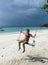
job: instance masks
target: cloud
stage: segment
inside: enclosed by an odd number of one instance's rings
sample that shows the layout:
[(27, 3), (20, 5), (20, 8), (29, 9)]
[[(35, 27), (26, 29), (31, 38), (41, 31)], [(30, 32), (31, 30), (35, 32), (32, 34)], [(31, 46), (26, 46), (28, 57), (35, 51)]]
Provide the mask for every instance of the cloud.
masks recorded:
[[(10, 24), (11, 26), (11, 22), (15, 24), (15, 22), (19, 22), (20, 20), (23, 21), (21, 20), (25, 18), (26, 20), (27, 17), (32, 15), (33, 18), (36, 14), (37, 16), (38, 10), (39, 9), (33, 8), (31, 7), (41, 7), (45, 2), (45, 0), (37, 0), (39, 1), (35, 0), (0, 0), (0, 25), (2, 22), (3, 25), (7, 25), (5, 24), (9, 25)], [(30, 19), (29, 18), (29, 20), (30, 20)], [(13, 25), (13, 24), (12, 23), (12, 25)]]

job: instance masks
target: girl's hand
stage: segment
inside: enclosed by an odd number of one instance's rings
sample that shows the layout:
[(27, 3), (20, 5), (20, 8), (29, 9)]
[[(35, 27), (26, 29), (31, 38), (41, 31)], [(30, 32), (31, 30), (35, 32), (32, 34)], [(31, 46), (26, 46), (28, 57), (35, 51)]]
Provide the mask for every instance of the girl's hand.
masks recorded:
[(36, 34), (35, 35), (36, 37)]

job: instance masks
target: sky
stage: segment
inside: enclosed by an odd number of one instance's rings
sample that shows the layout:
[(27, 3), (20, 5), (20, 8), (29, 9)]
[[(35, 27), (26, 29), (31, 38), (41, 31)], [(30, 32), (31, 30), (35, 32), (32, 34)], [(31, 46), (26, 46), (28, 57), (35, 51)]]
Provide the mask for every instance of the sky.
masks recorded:
[(39, 26), (39, 24), (41, 24), (48, 23), (48, 16), (45, 12), (45, 11), (40, 9), (40, 7), (42, 7), (46, 2), (46, 0), (0, 0), (0, 27), (3, 26)]

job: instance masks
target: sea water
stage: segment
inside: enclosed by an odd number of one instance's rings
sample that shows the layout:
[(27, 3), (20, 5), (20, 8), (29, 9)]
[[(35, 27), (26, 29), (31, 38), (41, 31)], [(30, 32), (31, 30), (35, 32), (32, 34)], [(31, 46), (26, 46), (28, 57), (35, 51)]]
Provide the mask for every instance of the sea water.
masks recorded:
[(5, 27), (0, 30), (0, 34), (3, 33), (12, 33), (17, 32), (22, 30), (23, 31), (27, 30), (25, 29), (36, 30), (42, 30), (40, 29), (44, 30), (48, 29), (48, 28), (44, 27)]

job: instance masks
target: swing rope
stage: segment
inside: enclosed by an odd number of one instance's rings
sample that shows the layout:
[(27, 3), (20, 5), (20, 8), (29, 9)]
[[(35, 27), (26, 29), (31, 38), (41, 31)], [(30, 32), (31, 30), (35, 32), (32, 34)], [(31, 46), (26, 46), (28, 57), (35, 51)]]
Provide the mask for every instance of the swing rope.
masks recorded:
[(17, 40), (18, 41), (20, 41), (21, 34), (22, 28), (21, 26), (19, 32), (19, 36)]
[[(35, 41), (36, 43), (35, 38), (37, 37), (33, 38), (33, 42), (32, 46), (35, 46)], [(40, 23), (40, 27), (39, 30), (42, 29), (42, 25)], [(38, 30), (35, 30), (35, 34), (37, 35)]]

